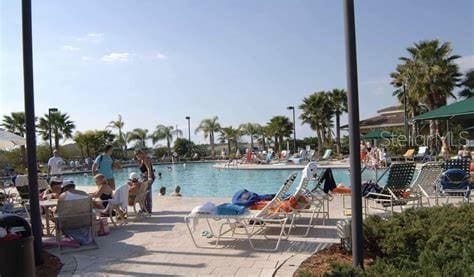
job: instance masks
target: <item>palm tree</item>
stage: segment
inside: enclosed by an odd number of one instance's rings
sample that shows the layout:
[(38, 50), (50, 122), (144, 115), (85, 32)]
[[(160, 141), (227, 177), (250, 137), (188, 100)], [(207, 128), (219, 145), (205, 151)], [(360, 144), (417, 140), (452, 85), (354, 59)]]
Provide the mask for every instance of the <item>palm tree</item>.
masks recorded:
[(67, 113), (62, 113), (59, 111), (54, 113), (46, 114), (40, 118), (38, 126), (39, 131), (38, 131), (44, 141), (49, 140), (49, 132), (51, 127), (52, 132), (52, 136), (54, 140), (54, 148), (59, 150), (59, 143), (60, 139), (69, 139), (73, 137), (73, 130), (75, 129), (75, 125)]
[(12, 133), (16, 134), (20, 136), (25, 137), (26, 129), (26, 124), (25, 113), (23, 112), (12, 112), (11, 115), (4, 115), (2, 125), (6, 130)]
[(268, 127), (266, 126), (258, 125), (257, 131), (256, 135), (258, 136), (257, 141), (261, 146), (263, 151), (264, 149), (265, 151), (267, 139), (269, 136)]
[(110, 143), (115, 139), (115, 135), (108, 130), (89, 130), (84, 132), (76, 132), (73, 139), (77, 144), (80, 148), (81, 154), (83, 158), (85, 153), (88, 157), (96, 155), (102, 150), (103, 146)]
[(157, 126), (155, 130), (151, 136), (153, 144), (154, 144), (158, 141), (162, 140), (166, 140), (167, 144), (168, 152), (168, 157), (171, 157), (171, 140), (172, 142), (174, 136), (178, 136), (182, 135), (182, 130), (178, 129), (174, 129), (174, 127), (173, 126), (169, 126), (161, 125), (161, 124)]
[(250, 137), (250, 147), (251, 151), (253, 151), (254, 145), (254, 139), (258, 134), (260, 130), (261, 127), (260, 124), (256, 123), (252, 123), (248, 122), (250, 123), (241, 124), (239, 127), (239, 128), (241, 131), (241, 133)]
[(127, 142), (131, 142), (135, 141), (137, 146), (141, 148), (146, 148), (146, 140), (149, 138), (148, 133), (148, 129), (136, 128), (129, 132), (128, 135)]
[(332, 124), (331, 119), (334, 111), (333, 110), (330, 101), (329, 94), (323, 91), (319, 91), (310, 95), (310, 96), (303, 99), (303, 103), (299, 107), (302, 111), (300, 117), (303, 123), (310, 125), (311, 129), (315, 131), (318, 139), (318, 154), (321, 155), (324, 142), (328, 137), (328, 133), (330, 136), (330, 129)]
[(343, 113), (348, 111), (347, 100), (347, 93), (345, 90), (341, 89), (333, 89), (329, 94), (330, 99), (331, 103), (335, 116), (336, 120), (336, 151), (339, 156), (340, 153), (340, 117)]
[[(26, 131), (26, 122), (25, 113), (23, 112), (12, 112), (11, 115), (4, 115), (2, 124), (1, 124), (6, 130), (10, 132), (18, 135), (22, 137), (25, 137)], [(20, 149), (22, 157), (22, 162), (25, 167), (27, 166), (26, 155), (26, 149), (24, 145), (20, 145)]]
[(238, 129), (233, 128), (232, 126), (227, 126), (229, 127), (224, 127), (220, 129), (220, 136), (219, 140), (223, 143), (227, 140), (229, 155), (232, 151), (231, 145), (234, 144), (234, 150), (237, 151), (238, 149), (238, 143), (241, 136), (241, 131)]
[[(415, 44), (407, 49), (409, 56), (399, 58), (402, 63), (398, 65), (395, 72), (391, 74), (392, 80), (392, 84), (397, 89), (404, 88), (405, 93), (407, 93), (407, 98), (411, 100), (418, 99), (420, 105), (426, 106), (427, 110), (433, 110), (445, 105), (448, 97), (455, 97), (452, 91), (459, 81), (460, 75), (458, 66), (454, 61), (460, 57), (452, 54), (452, 46), (448, 43), (442, 43), (438, 40), (426, 40)], [(430, 136), (434, 137), (438, 130), (438, 122), (433, 120), (430, 123)], [(395, 92), (395, 94), (400, 94), (400, 92)]]
[(219, 123), (218, 122), (218, 118), (216, 115), (215, 117), (207, 119), (203, 119), (198, 127), (196, 128), (195, 133), (203, 132), (204, 136), (205, 139), (209, 138), (211, 149), (211, 154), (214, 159), (215, 156), (215, 144), (214, 146), (215, 138), (215, 133), (219, 132), (219, 131), (221, 127)]
[(119, 114), (117, 120), (110, 121), (106, 128), (110, 128), (118, 130), (117, 144), (119, 145), (123, 153), (123, 158), (127, 157), (126, 156), (126, 141), (124, 138), (122, 130), (124, 126), (124, 122), (122, 119), (121, 115)]
[(466, 73), (465, 76), (465, 77), (461, 83), (461, 85), (463, 88), (463, 90), (459, 92), (459, 96), (463, 98), (467, 98), (474, 97), (474, 69), (472, 69)]
[(275, 147), (278, 151), (282, 151), (281, 146), (283, 142), (283, 138), (286, 137), (290, 137), (293, 132), (293, 123), (290, 121), (288, 117), (284, 116), (273, 116), (267, 124), (268, 128), (267, 130), (275, 139)]

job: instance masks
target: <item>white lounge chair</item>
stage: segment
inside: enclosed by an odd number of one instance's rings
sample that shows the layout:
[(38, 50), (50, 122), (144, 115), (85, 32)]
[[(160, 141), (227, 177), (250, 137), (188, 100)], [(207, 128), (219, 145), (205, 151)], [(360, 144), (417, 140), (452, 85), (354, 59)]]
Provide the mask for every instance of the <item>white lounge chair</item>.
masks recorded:
[[(422, 198), (426, 198), (428, 206), (432, 206), (430, 199), (435, 199), (435, 204), (438, 205), (438, 196), (439, 192), (438, 190), (440, 182), (440, 178), (443, 171), (443, 167), (442, 163), (436, 162), (428, 162), (423, 164), (416, 177), (416, 178), (411, 186), (413, 191), (420, 191)], [(421, 201), (420, 205), (423, 205), (423, 201)]]
[(118, 222), (121, 220), (120, 225), (127, 224), (128, 208), (128, 185), (121, 185), (118, 189), (114, 191), (112, 199), (107, 200), (107, 206), (103, 209), (94, 209), (95, 212), (101, 214), (107, 214), (114, 226), (116, 227)]
[[(290, 231), (285, 231), (286, 224), (289, 218), (288, 214), (281, 213), (276, 211), (288, 191), (296, 179), (297, 174), (293, 173), (286, 181), (272, 200), (261, 210), (247, 210), (244, 214), (238, 215), (197, 214), (190, 214), (184, 218), (187, 227), (195, 246), (199, 248), (203, 248), (203, 246), (199, 246), (194, 236), (193, 231), (190, 225), (192, 220), (205, 219), (209, 228), (211, 236), (216, 236), (215, 248), (219, 245), (221, 238), (234, 238), (234, 235), (245, 235), (252, 249), (263, 251), (276, 251), (278, 248), (282, 239), (288, 237)], [(252, 238), (260, 234), (269, 241), (270, 237), (265, 234), (266, 228), (268, 228), (270, 224), (280, 224), (280, 231), (275, 244), (274, 248), (259, 248), (255, 247)], [(217, 237), (211, 226), (210, 220), (223, 221), (220, 225)], [(230, 237), (225, 237), (223, 236), (228, 233), (232, 233)], [(238, 232), (239, 227), (243, 229), (243, 233)], [(229, 227), (227, 230), (224, 230), (225, 225)]]

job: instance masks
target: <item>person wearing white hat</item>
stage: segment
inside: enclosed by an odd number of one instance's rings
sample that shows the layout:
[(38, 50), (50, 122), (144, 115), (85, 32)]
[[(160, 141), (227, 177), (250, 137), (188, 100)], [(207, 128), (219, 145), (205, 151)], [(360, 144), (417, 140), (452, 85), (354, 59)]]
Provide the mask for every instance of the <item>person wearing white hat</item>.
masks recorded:
[(131, 172), (129, 176), (129, 179), (127, 183), (129, 187), (129, 197), (128, 202), (129, 200), (129, 205), (133, 205), (135, 200), (135, 198), (140, 188), (141, 184), (139, 181), (139, 175), (135, 172)]

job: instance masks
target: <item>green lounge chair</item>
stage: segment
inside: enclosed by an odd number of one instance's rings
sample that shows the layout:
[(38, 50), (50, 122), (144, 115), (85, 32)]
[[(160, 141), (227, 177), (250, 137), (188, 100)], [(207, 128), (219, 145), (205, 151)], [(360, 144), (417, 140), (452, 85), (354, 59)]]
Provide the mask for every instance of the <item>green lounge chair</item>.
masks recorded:
[(332, 154), (332, 149), (326, 149), (323, 156), (322, 156), (320, 160), (328, 160)]
[[(420, 203), (421, 196), (415, 191), (409, 191), (410, 185), (414, 175), (415, 169), (415, 163), (411, 162), (407, 163), (394, 163), (381, 175), (377, 181), (377, 184), (386, 173), (388, 170), (389, 174), (386, 185), (380, 193), (369, 192), (364, 198), (365, 200), (365, 214), (368, 215), (368, 208), (383, 210), (386, 211), (390, 208), (390, 213), (393, 214), (395, 206), (400, 206), (402, 210), (408, 204), (412, 203), (414, 207), (421, 204)], [(374, 204), (378, 204), (383, 207), (381, 208)], [(369, 205), (372, 201), (374, 205)]]
[[(419, 172), (412, 185), (412, 190), (421, 192), (421, 197), (426, 198), (428, 206), (432, 206), (430, 199), (435, 199), (435, 204), (438, 205), (438, 189), (440, 182), (440, 178), (443, 171), (443, 164), (439, 162), (428, 162), (423, 164)], [(423, 205), (423, 202), (420, 203)]]

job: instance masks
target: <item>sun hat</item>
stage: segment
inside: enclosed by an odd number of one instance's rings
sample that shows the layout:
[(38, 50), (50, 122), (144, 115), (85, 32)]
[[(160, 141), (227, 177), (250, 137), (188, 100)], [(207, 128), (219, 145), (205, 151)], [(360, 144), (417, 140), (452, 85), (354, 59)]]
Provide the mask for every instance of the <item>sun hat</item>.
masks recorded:
[(50, 182), (50, 185), (54, 183), (58, 183), (59, 184), (63, 183), (63, 180), (59, 177), (55, 177), (57, 176), (51, 178), (49, 184)]
[(131, 172), (129, 176), (129, 180), (136, 180), (134, 179), (138, 180), (139, 179), (139, 175), (135, 172)]
[(67, 188), (65, 187), (75, 186), (75, 184), (73, 180), (69, 179), (65, 179), (62, 184), (62, 189)]

